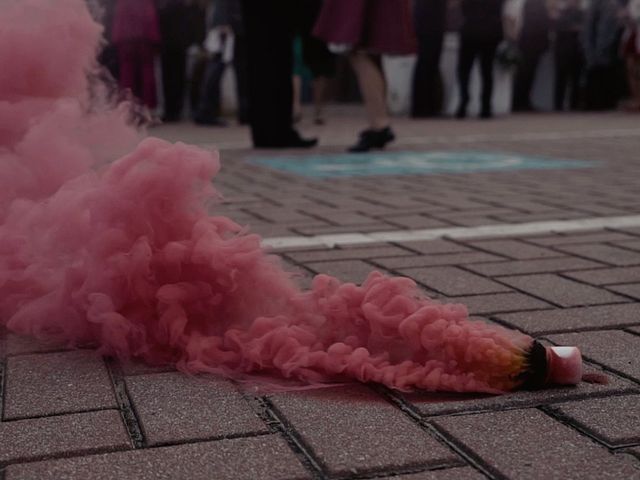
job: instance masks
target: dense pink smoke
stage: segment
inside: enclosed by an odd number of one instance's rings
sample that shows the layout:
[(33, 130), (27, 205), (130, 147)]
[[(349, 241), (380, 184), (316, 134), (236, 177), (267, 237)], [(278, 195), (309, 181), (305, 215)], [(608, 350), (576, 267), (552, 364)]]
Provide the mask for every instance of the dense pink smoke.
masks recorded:
[(517, 387), (530, 337), (468, 319), (464, 305), (441, 305), (423, 296), (411, 280), (372, 273), (361, 287), (321, 275), (315, 278), (311, 291), (300, 291), (281, 268), (276, 258), (263, 253), (258, 236), (245, 234), (230, 218), (206, 214), (217, 195), (210, 182), (220, 168), (217, 155), (194, 147), (152, 139), (140, 140), (118, 109), (103, 109), (88, 87), (101, 30), (90, 17), (81, 0), (6, 0), (0, 7), (0, 211), (0, 321), (13, 331), (76, 345), (94, 345), (105, 354), (175, 365), (187, 372), (217, 372), (236, 377), (258, 372), (315, 384), (353, 379), (379, 382), (394, 388), (499, 392)]

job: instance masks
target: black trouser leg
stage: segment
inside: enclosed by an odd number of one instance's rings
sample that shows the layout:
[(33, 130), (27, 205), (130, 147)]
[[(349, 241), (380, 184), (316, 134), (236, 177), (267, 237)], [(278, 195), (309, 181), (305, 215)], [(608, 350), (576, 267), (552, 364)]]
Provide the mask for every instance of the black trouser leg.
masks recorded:
[(199, 98), (198, 106), (193, 119), (197, 122), (207, 123), (215, 121), (220, 115), (221, 95), (221, 80), (225, 69), (225, 65), (222, 60), (220, 54), (217, 54), (207, 62), (207, 63), (201, 87), (201, 92)]
[(536, 71), (542, 52), (526, 48), (522, 50), (522, 61), (516, 73), (514, 88), (513, 107), (514, 111), (528, 110), (532, 108), (530, 100), (530, 96), (535, 78)]
[(233, 63), (236, 80), (236, 88), (238, 103), (238, 120), (242, 123), (247, 123), (249, 120), (249, 103), (248, 80), (247, 50), (246, 39), (243, 34), (235, 36), (234, 58)]
[(186, 68), (186, 54), (184, 50), (179, 48), (166, 48), (162, 50), (162, 70), (164, 105), (164, 115), (167, 120), (179, 120), (182, 111), (185, 92)]
[(568, 60), (564, 51), (556, 47), (554, 58), (555, 56), (555, 70), (554, 93), (554, 108), (559, 111), (564, 110), (564, 102), (569, 70), (567, 64)]
[(465, 114), (469, 100), (469, 85), (471, 72), (476, 55), (477, 42), (472, 39), (461, 38), (461, 42), (457, 68), (457, 73), (460, 96), (459, 114), (463, 110)]
[(480, 53), (481, 72), (482, 82), (481, 109), (481, 114), (484, 116), (490, 116), (492, 112), (493, 84), (494, 79), (493, 74), (495, 53), (497, 48), (497, 43), (492, 41), (482, 45)]
[(419, 51), (413, 78), (412, 116), (417, 117), (432, 116), (440, 113), (441, 104), (439, 83), (440, 81), (440, 69), (439, 67), (442, 49), (443, 37), (442, 33), (441, 34), (425, 35), (419, 38)]
[(292, 83), (293, 61), (292, 41), (293, 37), (293, 22), (291, 16), (295, 9), (295, 0), (243, 0), (243, 9), (247, 43), (248, 63), (249, 118), (254, 146), (269, 147), (284, 144), (292, 133), (292, 104), (293, 90)]

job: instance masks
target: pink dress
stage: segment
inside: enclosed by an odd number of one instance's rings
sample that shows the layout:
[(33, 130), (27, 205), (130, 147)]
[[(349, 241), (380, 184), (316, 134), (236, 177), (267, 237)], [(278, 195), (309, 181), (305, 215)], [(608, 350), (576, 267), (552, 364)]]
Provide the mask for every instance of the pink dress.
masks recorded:
[(325, 0), (313, 34), (329, 44), (345, 44), (374, 53), (397, 55), (416, 53), (417, 45), (412, 23), (410, 0)]

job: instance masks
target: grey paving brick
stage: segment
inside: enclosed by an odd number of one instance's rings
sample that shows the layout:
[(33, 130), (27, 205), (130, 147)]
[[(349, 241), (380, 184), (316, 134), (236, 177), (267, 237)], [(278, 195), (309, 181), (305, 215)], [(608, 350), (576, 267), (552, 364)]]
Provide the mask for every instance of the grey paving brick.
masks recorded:
[(541, 245), (546, 245), (550, 246), (589, 243), (601, 243), (619, 241), (630, 240), (634, 238), (632, 236), (614, 232), (606, 232), (598, 231), (596, 232), (569, 234), (529, 238), (528, 241)]
[[(553, 404), (565, 401), (595, 397), (602, 397), (614, 394), (627, 393), (637, 391), (638, 387), (632, 382), (609, 375), (609, 384), (603, 385), (583, 382), (576, 386), (568, 386), (548, 387), (540, 390), (511, 392), (501, 395), (464, 394), (421, 392), (405, 393), (401, 396), (423, 415), (430, 416), (454, 414), (466, 412), (497, 411), (506, 409), (530, 407)], [(603, 372), (587, 365), (586, 372)]]
[(274, 395), (270, 398), (275, 407), (308, 446), (327, 471), (333, 475), (361, 473), (377, 469), (384, 469), (455, 464), (459, 462), (455, 454), (431, 437), (399, 410), (361, 385), (312, 391)]
[(437, 240), (410, 242), (403, 242), (397, 243), (401, 246), (422, 254), (427, 255), (449, 253), (454, 253), (470, 251), (470, 249), (463, 245), (444, 239), (435, 239)]
[(610, 286), (608, 289), (615, 292), (640, 300), (640, 283), (634, 283), (636, 284), (631, 284)]
[(490, 241), (474, 242), (470, 244), (473, 247), (481, 249), (486, 251), (518, 260), (538, 259), (562, 256), (559, 253), (552, 250), (528, 244), (517, 240), (492, 240)]
[(628, 299), (604, 290), (563, 278), (557, 275), (551, 274), (540, 274), (534, 275), (508, 277), (500, 277), (502, 281), (520, 290), (560, 306), (567, 307), (616, 303), (628, 301)]
[(398, 270), (400, 273), (414, 279), (418, 282), (445, 295), (454, 296), (507, 292), (511, 290), (510, 288), (474, 274), (455, 267), (427, 267), (425, 268), (410, 268)]
[(560, 404), (553, 407), (554, 411), (558, 412), (572, 423), (587, 431), (610, 446), (619, 446), (640, 443), (640, 395), (626, 395), (607, 398), (593, 399)]
[(602, 329), (640, 324), (640, 305), (636, 303), (614, 305), (582, 307), (533, 312), (502, 314), (496, 315), (497, 319), (509, 325), (531, 334), (542, 334), (550, 332), (572, 331), (578, 329)]
[(549, 309), (553, 308), (550, 304), (526, 295), (518, 293), (500, 293), (489, 295), (479, 295), (460, 297), (455, 297), (447, 299), (442, 299), (442, 301), (448, 301), (454, 303), (461, 303), (466, 305), (470, 313), (479, 315), (486, 314), (492, 314), (502, 312), (509, 312), (529, 310)]
[(103, 451), (127, 449), (132, 447), (121, 417), (117, 410), (105, 410), (101, 411), (4, 422), (0, 422), (0, 464), (27, 461), (54, 456), (68, 456)]
[(121, 372), (126, 376), (141, 375), (145, 375), (149, 374), (171, 372), (176, 370), (174, 365), (150, 365), (143, 363), (139, 361), (127, 361), (120, 364)]
[(109, 376), (102, 360), (93, 351), (73, 351), (69, 352), (39, 354), (9, 357), (7, 361), (7, 373), (4, 410), (4, 419), (22, 418), (117, 407), (117, 404)]
[(441, 418), (434, 421), (437, 426), (479, 458), (495, 472), (508, 478), (546, 479), (551, 478), (579, 478), (587, 480), (618, 479), (640, 479), (640, 471), (632, 460), (624, 456), (615, 456), (602, 447), (597, 446), (588, 438), (537, 410), (513, 410), (511, 411)]
[(561, 251), (577, 255), (611, 265), (618, 266), (627, 266), (640, 265), (640, 252), (636, 252), (621, 248), (609, 245), (597, 244), (591, 245), (569, 245), (561, 247), (556, 247)]
[(318, 235), (331, 234), (350, 233), (354, 232), (363, 233), (394, 230), (396, 228), (386, 223), (378, 222), (366, 225), (339, 226), (310, 225), (308, 226), (294, 226), (290, 229), (299, 235)]
[(553, 259), (531, 260), (505, 261), (492, 263), (488, 263), (469, 265), (468, 269), (483, 275), (494, 277), (499, 276), (544, 273), (565, 272), (575, 270), (582, 270), (601, 266), (594, 262), (574, 257), (559, 257)]
[(392, 269), (447, 265), (461, 265), (500, 260), (500, 257), (482, 252), (460, 252), (462, 253), (433, 255), (422, 255), (387, 258), (378, 258), (372, 259), (375, 263), (385, 268)]
[(353, 282), (359, 284), (363, 282), (372, 271), (376, 270), (381, 271), (381, 269), (373, 266), (361, 260), (346, 260), (335, 262), (318, 262), (305, 264), (306, 267), (319, 274), (322, 273), (334, 276), (345, 282)]
[(6, 355), (17, 355), (48, 352), (68, 350), (64, 345), (43, 341), (39, 341), (31, 337), (8, 333), (6, 337), (5, 351)]
[(263, 436), (259, 437), (226, 440), (105, 454), (8, 466), (6, 473), (6, 480), (120, 480), (124, 479), (147, 480), (175, 480), (179, 479), (198, 480), (298, 480), (311, 478), (283, 440), (276, 436)]
[(386, 222), (399, 228), (416, 229), (438, 228), (451, 226), (450, 224), (444, 221), (417, 214), (411, 215), (396, 215), (385, 218)]
[(597, 285), (609, 285), (636, 282), (640, 282), (640, 267), (624, 267), (620, 268), (611, 268), (564, 273), (565, 275), (590, 284)]
[(550, 335), (546, 338), (557, 344), (578, 345), (585, 357), (631, 377), (640, 382), (640, 362), (638, 362), (638, 353), (640, 349), (640, 336), (625, 332), (624, 331), (603, 331)]
[(212, 377), (191, 377), (179, 372), (130, 377), (126, 379), (127, 388), (138, 416), (147, 444), (154, 445), (207, 439), (242, 434), (256, 434), (269, 432), (267, 427), (251, 409), (249, 405), (231, 383), (225, 380)]
[(333, 261), (342, 260), (352, 260), (401, 256), (411, 254), (406, 250), (398, 247), (387, 245), (387, 246), (368, 248), (330, 249), (318, 251), (298, 252), (289, 253), (285, 256), (295, 261), (304, 263), (307, 262)]
[(477, 471), (469, 467), (458, 467), (454, 468), (441, 469), (433, 471), (428, 471), (417, 473), (400, 475), (396, 475), (388, 477), (384, 477), (385, 480), (482, 480), (486, 478)]

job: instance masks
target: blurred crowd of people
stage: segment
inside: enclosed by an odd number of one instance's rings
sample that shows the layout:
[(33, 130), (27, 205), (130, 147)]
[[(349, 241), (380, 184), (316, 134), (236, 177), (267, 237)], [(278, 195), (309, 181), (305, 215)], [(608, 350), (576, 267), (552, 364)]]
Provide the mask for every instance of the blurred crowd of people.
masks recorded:
[[(380, 56), (417, 54), (412, 85), (411, 113), (414, 117), (439, 116), (443, 109), (443, 88), (440, 66), (445, 34), (454, 30), (460, 33), (456, 74), (459, 100), (455, 114), (459, 119), (468, 116), (471, 72), (477, 59), (481, 81), (480, 118), (491, 118), (495, 65), (513, 70), (512, 111), (534, 111), (531, 97), (536, 73), (545, 52), (552, 51), (554, 67), (553, 105), (556, 110), (575, 109), (602, 110), (616, 108), (623, 97), (629, 98), (623, 108), (640, 111), (640, 0), (87, 0), (105, 27), (105, 46), (99, 59), (125, 89), (153, 111), (162, 97), (162, 121), (179, 121), (187, 110), (197, 124), (225, 126), (221, 111), (221, 82), (226, 68), (234, 68), (239, 122), (250, 124), (255, 147), (312, 147), (317, 140), (301, 138), (294, 126), (301, 114), (301, 78), (310, 78), (315, 123), (324, 123), (323, 106), (327, 91), (327, 80), (336, 73), (336, 54), (346, 57), (352, 68), (366, 109), (368, 125), (349, 151), (358, 152), (381, 148), (394, 139), (385, 93), (385, 81)], [(156, 79), (161, 79), (161, 93), (157, 90)]]

